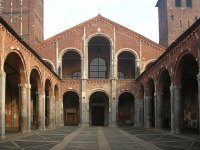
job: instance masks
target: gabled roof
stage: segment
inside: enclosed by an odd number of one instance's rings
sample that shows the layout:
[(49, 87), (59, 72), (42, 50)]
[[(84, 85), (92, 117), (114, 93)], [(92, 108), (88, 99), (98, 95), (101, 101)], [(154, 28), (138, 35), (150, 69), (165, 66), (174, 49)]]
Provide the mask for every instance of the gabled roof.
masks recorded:
[(46, 45), (48, 45), (48, 43), (50, 43), (63, 36), (71, 32), (82, 29), (82, 28), (91, 24), (97, 21), (101, 21), (99, 20), (106, 22), (108, 24), (112, 25), (114, 27), (127, 33), (144, 41), (156, 46), (160, 49), (164, 50), (164, 47), (163, 47), (157, 43), (147, 38), (140, 34), (138, 34), (138, 33), (131, 30), (117, 23), (106, 18), (99, 14), (97, 16), (86, 21), (75, 26), (53, 36), (48, 39), (47, 39), (41, 43), (35, 46), (34, 48), (37, 49)]

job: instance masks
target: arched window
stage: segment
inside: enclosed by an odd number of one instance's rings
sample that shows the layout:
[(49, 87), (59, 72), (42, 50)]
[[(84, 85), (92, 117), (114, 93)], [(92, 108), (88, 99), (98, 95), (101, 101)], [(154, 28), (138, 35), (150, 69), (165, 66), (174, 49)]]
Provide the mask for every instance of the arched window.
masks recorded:
[(125, 78), (124, 73), (120, 72), (118, 72), (118, 79), (124, 79)]
[(90, 71), (90, 78), (97, 79), (106, 79), (107, 77), (107, 66), (105, 60), (101, 58), (96, 58), (92, 60), (90, 64), (90, 69), (89, 67)]
[(81, 72), (74, 72), (72, 76), (73, 79), (80, 79), (81, 77)]

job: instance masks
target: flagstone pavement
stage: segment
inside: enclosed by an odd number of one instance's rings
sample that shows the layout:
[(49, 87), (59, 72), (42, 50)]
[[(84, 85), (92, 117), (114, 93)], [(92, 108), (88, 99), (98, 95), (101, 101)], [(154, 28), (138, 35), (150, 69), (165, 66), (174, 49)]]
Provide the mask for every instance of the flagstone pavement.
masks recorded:
[(190, 133), (192, 132), (177, 134), (171, 134), (168, 130), (157, 131), (154, 129), (148, 129), (130, 126), (128, 127), (91, 127), (65, 126), (63, 127), (57, 127), (53, 129), (47, 129), (43, 131), (36, 130), (32, 130), (31, 134), (26, 134), (16, 133), (10, 132), (6, 134), (6, 140), (0, 141), (0, 150), (63, 150), (162, 150), (160, 149), (169, 150), (200, 150), (200, 144), (199, 135), (196, 133)]

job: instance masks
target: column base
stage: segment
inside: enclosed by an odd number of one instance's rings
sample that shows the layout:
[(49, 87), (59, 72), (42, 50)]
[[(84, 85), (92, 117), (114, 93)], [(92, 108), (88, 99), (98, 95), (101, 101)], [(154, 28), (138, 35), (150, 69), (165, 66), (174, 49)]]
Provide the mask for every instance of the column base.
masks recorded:
[(176, 134), (180, 134), (181, 132), (182, 131), (178, 130), (177, 129)]
[(83, 123), (78, 125), (81, 127), (88, 127), (90, 125), (87, 123)]
[(25, 130), (21, 130), (20, 133), (25, 134), (28, 132)]
[(31, 132), (31, 130), (27, 130), (27, 133), (30, 134)]
[(6, 140), (6, 136), (4, 135), (0, 135), (1, 139), (2, 140)]

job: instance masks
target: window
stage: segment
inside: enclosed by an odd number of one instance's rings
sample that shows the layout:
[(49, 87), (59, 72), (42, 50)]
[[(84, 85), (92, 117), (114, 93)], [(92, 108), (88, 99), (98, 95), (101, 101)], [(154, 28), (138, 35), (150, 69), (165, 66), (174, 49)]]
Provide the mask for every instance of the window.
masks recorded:
[(107, 68), (105, 60), (101, 58), (96, 58), (92, 60), (90, 64), (90, 78), (97, 79), (103, 79), (107, 78)]
[(182, 20), (180, 20), (180, 27), (182, 27)]
[(175, 6), (177, 7), (181, 7), (181, 0), (175, 0)]
[(192, 7), (192, 0), (186, 0), (186, 6), (188, 7)]
[(195, 17), (195, 21), (199, 20), (198, 19), (198, 17)]
[(72, 76), (73, 79), (80, 79), (81, 77), (81, 72), (74, 72)]
[(118, 79), (124, 79), (125, 78), (123, 73), (122, 72), (118, 72)]
[(174, 20), (174, 16), (172, 15), (171, 14), (171, 19)]
[(190, 27), (190, 21), (188, 19), (188, 27)]

